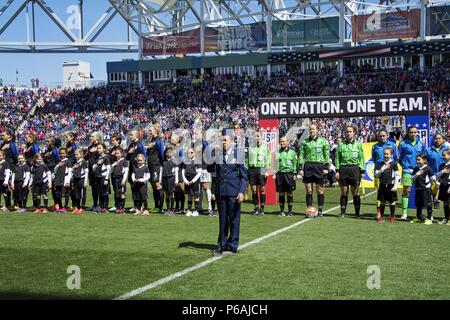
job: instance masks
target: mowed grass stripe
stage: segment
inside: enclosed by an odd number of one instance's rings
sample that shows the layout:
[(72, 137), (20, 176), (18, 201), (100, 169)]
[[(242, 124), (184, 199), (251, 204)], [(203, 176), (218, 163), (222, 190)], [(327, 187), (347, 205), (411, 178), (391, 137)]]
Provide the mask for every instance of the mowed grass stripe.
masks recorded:
[[(131, 291), (115, 299), (116, 300), (126, 300), (152, 289), (174, 280), (217, 261), (227, 255), (223, 255), (218, 257), (214, 257), (206, 260), (193, 266), (154, 282), (137, 289)], [(239, 247), (239, 250), (242, 250), (248, 247), (259, 243), (263, 241), (285, 232), (302, 224), (309, 222), (314, 219), (304, 219), (293, 224), (253, 240), (244, 244)], [(336, 206), (323, 212), (326, 214), (329, 213), (339, 208), (341, 206)], [(366, 195), (366, 197), (370, 196), (376, 193), (376, 190)], [(350, 201), (351, 204), (354, 201)]]

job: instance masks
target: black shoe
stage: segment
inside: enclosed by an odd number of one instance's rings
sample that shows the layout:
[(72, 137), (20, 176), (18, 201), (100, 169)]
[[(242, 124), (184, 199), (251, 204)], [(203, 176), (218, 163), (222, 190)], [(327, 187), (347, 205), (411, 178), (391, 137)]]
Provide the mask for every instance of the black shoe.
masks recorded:
[(223, 253), (224, 252), (220, 249), (217, 249), (212, 251), (212, 256), (215, 257), (221, 256)]
[(323, 212), (319, 212), (318, 215), (318, 217), (323, 217), (324, 216)]
[(434, 209), (438, 210), (439, 208), (439, 201), (434, 201), (433, 206), (434, 204)]
[(264, 216), (264, 210), (261, 210), (261, 208), (258, 215), (260, 216)]
[(259, 215), (259, 209), (258, 208), (254, 208), (253, 216), (254, 215)]
[(230, 253), (236, 254), (237, 252), (237, 248), (232, 248), (228, 246), (227, 251), (232, 252)]
[(360, 214), (355, 214), (355, 218), (358, 219), (360, 219)]
[(339, 214), (338, 219), (341, 219), (345, 218), (345, 214), (341, 214), (343, 213)]
[(290, 217), (292, 217), (292, 212), (288, 212), (287, 216)]
[(287, 216), (286, 215), (284, 211), (281, 211), (279, 215), (280, 216), (285, 217), (283, 216)]

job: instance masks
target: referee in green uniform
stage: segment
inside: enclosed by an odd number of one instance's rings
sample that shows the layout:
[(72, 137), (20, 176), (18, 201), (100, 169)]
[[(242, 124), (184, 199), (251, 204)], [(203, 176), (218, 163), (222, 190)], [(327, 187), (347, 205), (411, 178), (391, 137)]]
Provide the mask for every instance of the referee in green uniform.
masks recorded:
[(273, 172), (273, 177), (276, 183), (276, 190), (279, 194), (280, 212), (279, 216), (286, 216), (284, 211), (285, 199), (285, 194), (287, 195), (288, 209), (288, 216), (291, 217), (292, 215), (293, 199), (293, 192), (296, 188), (295, 180), (297, 171), (297, 155), (295, 151), (289, 147), (288, 141), (286, 137), (282, 137), (280, 141), (281, 147), (276, 154), (276, 167)]
[(299, 158), (300, 174), (303, 178), (306, 190), (306, 200), (307, 208), (312, 207), (313, 201), (313, 184), (316, 184), (318, 203), (318, 215), (323, 216), (324, 196), (324, 184), (325, 178), (328, 172), (330, 153), (330, 145), (326, 139), (318, 136), (318, 129), (316, 124), (312, 124), (309, 129), (309, 138), (303, 140), (300, 147)]
[(365, 173), (365, 164), (363, 148), (361, 143), (355, 139), (355, 129), (352, 125), (345, 128), (345, 133), (346, 139), (338, 144), (335, 160), (336, 172), (336, 177), (339, 182), (341, 189), (341, 197), (340, 199), (341, 213), (338, 218), (344, 218), (345, 216), (347, 206), (349, 186), (351, 186), (356, 217), (358, 218), (360, 214), (361, 201), (359, 193), (359, 188), (360, 182)]
[[(264, 215), (264, 211), (266, 199), (265, 188), (270, 167), (270, 153), (266, 143), (262, 142), (260, 132), (255, 132), (255, 143), (250, 145), (249, 148), (247, 163), (249, 183), (252, 189), (252, 198), (254, 206), (254, 214), (262, 216)], [(258, 206), (258, 193), (260, 196), (260, 209)]]

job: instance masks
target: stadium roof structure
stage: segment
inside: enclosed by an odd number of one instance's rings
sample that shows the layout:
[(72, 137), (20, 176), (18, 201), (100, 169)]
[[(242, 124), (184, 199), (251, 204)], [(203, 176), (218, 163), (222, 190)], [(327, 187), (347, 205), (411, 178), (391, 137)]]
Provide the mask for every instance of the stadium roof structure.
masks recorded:
[[(447, 5), (450, 0), (72, 0), (61, 14), (62, 0), (0, 0), (0, 52), (19, 53), (40, 52), (44, 53), (139, 52), (142, 59), (142, 38), (163, 35), (170, 35), (198, 28), (203, 30), (207, 27), (246, 25), (259, 22), (265, 23), (267, 35), (267, 52), (272, 50), (271, 35), (272, 22), (278, 20), (289, 20), (312, 19), (328, 17), (339, 17), (339, 45), (352, 44), (352, 19), (353, 15), (393, 12), (404, 10), (419, 9), (421, 21), (420, 40), (425, 40), (425, 31), (426, 7)], [(22, 21), (21, 29), (27, 29), (21, 36), (7, 37), (8, 31), (12, 29), (20, 16)], [(113, 32), (108, 31), (108, 26), (116, 22), (120, 20), (123, 39)], [(46, 28), (46, 34), (42, 36), (42, 28)], [(56, 37), (59, 32), (63, 36)]]

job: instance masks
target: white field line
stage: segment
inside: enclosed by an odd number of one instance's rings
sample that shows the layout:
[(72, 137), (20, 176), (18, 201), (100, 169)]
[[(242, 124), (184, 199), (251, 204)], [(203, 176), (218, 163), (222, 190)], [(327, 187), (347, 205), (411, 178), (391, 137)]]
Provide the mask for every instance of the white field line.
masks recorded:
[[(139, 288), (131, 291), (121, 296), (114, 299), (115, 300), (126, 300), (152, 289), (174, 280), (187, 274), (210, 264), (216, 261), (221, 259), (226, 256), (231, 255), (224, 251), (224, 254), (219, 256), (210, 258), (204, 261), (183, 270), (175, 273)], [(309, 222), (315, 219), (306, 218), (293, 224), (258, 238), (239, 246), (239, 251), (253, 245), (257, 244), (265, 240), (287, 231), (300, 225)], [(332, 208), (325, 211), (324, 214), (328, 213), (340, 208), (340, 206), (336, 206)], [(378, 191), (374, 191), (369, 193), (364, 196), (365, 197), (370, 196)], [(354, 201), (349, 201), (350, 204)]]

